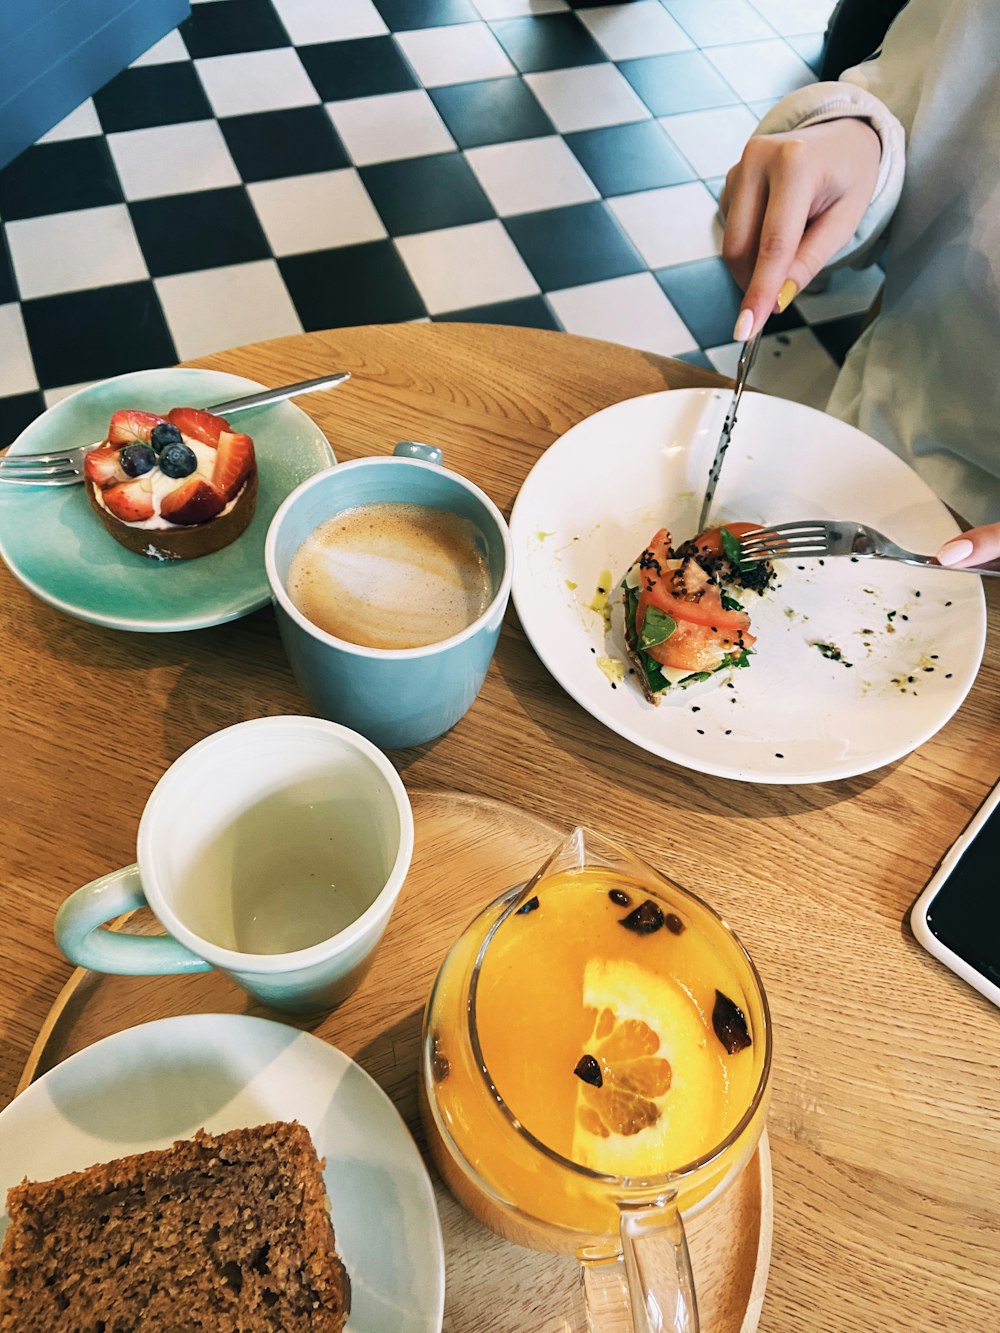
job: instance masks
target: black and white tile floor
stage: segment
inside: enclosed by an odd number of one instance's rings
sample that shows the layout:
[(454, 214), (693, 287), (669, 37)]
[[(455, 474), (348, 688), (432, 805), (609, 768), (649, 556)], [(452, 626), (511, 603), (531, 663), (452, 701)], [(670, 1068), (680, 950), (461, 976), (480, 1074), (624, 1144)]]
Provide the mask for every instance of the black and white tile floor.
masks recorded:
[[(740, 295), (720, 259), (716, 198), (722, 179), (763, 110), (787, 90), (812, 80), (832, 0), (642, 0), (602, 6), (568, 0), (197, 0), (191, 17), (0, 172), (0, 446), (42, 410), (79, 385), (132, 369), (169, 364), (247, 342), (333, 326), (417, 319), (490, 321), (562, 329), (680, 356), (733, 374), (738, 349), (730, 341)], [(771, 325), (753, 380), (759, 387), (820, 406), (880, 281), (875, 270), (838, 275), (826, 293), (804, 296)]]

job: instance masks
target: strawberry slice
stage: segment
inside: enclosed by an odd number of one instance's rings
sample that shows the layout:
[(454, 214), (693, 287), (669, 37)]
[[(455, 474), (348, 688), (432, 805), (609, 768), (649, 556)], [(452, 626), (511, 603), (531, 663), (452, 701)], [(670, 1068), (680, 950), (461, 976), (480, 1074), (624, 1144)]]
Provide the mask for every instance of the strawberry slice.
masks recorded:
[(84, 476), (102, 490), (111, 485), (127, 480), (127, 475), (120, 464), (118, 447), (107, 446), (93, 450), (86, 455), (84, 463)]
[(117, 518), (126, 523), (138, 522), (152, 517), (154, 513), (151, 490), (145, 478), (141, 477), (110, 486), (102, 492), (102, 499), (108, 510)]
[(226, 497), (217, 487), (197, 473), (193, 473), (161, 501), (160, 516), (174, 524), (187, 526), (205, 522), (216, 516), (226, 506)]
[(254, 462), (254, 448), (252, 439), (248, 435), (223, 432), (219, 438), (216, 460), (212, 475), (212, 483), (230, 500), (236, 496), (248, 477)]
[(169, 412), (168, 418), (183, 434), (201, 443), (216, 447), (222, 432), (230, 429), (229, 424), (225, 419), (203, 410), (187, 407), (175, 407)]
[(149, 445), (153, 428), (166, 419), (156, 414), (129, 409), (115, 411), (111, 419), (108, 434), (108, 442), (117, 446), (138, 441)]

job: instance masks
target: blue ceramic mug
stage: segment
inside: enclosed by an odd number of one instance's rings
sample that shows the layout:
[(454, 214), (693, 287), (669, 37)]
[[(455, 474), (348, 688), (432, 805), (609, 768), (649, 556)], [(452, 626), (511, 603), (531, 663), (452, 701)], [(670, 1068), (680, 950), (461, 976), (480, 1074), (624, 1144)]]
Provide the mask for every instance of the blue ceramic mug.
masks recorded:
[[(289, 495), (274, 515), (265, 541), (265, 565), (283, 644), (299, 686), (316, 715), (350, 727), (384, 750), (418, 745), (442, 735), (461, 719), (478, 695), (494, 653), (511, 588), (512, 550), (508, 528), (501, 513), (485, 493), (467, 479), (439, 465), (440, 451), (408, 442), (397, 446), (394, 456), (371, 457), (339, 464), (308, 479)], [(471, 522), (481, 537), (493, 594), (481, 615), (460, 632), (421, 647), (390, 649), (362, 646), (324, 631), (299, 610), (288, 592), (289, 567), (304, 542), (326, 521), (344, 512), (370, 504), (401, 503), (441, 509)]]

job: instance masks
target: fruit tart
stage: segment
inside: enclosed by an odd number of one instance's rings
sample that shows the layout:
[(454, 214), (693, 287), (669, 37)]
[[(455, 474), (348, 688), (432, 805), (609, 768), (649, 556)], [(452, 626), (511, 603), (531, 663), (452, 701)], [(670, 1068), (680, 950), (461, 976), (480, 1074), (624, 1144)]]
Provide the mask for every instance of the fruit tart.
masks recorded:
[(164, 416), (131, 409), (118, 410), (111, 418), (107, 439), (85, 457), (84, 480), (91, 506), (110, 535), (129, 550), (156, 560), (190, 559), (214, 552), (230, 544), (246, 529), (254, 514), (257, 492), (257, 471), (253, 442), (249, 435), (233, 432), (225, 419), (200, 409), (179, 406)]
[(649, 702), (657, 705), (671, 691), (747, 665), (756, 640), (750, 629), (750, 615), (746, 609), (747, 595), (762, 596), (773, 578), (771, 563), (741, 564), (737, 539), (758, 524), (732, 523), (706, 531), (674, 548), (669, 531), (660, 529), (623, 577), (621, 588), (625, 611), (625, 647), (640, 688)]

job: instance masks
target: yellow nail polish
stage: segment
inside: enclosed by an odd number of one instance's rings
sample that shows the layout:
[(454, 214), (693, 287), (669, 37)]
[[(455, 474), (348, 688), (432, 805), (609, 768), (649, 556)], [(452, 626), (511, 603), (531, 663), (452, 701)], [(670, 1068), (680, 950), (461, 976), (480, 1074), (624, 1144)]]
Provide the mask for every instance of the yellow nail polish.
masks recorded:
[(778, 313), (783, 312), (795, 297), (798, 291), (798, 286), (793, 280), (787, 279), (783, 284), (780, 289), (776, 299), (776, 309)]

